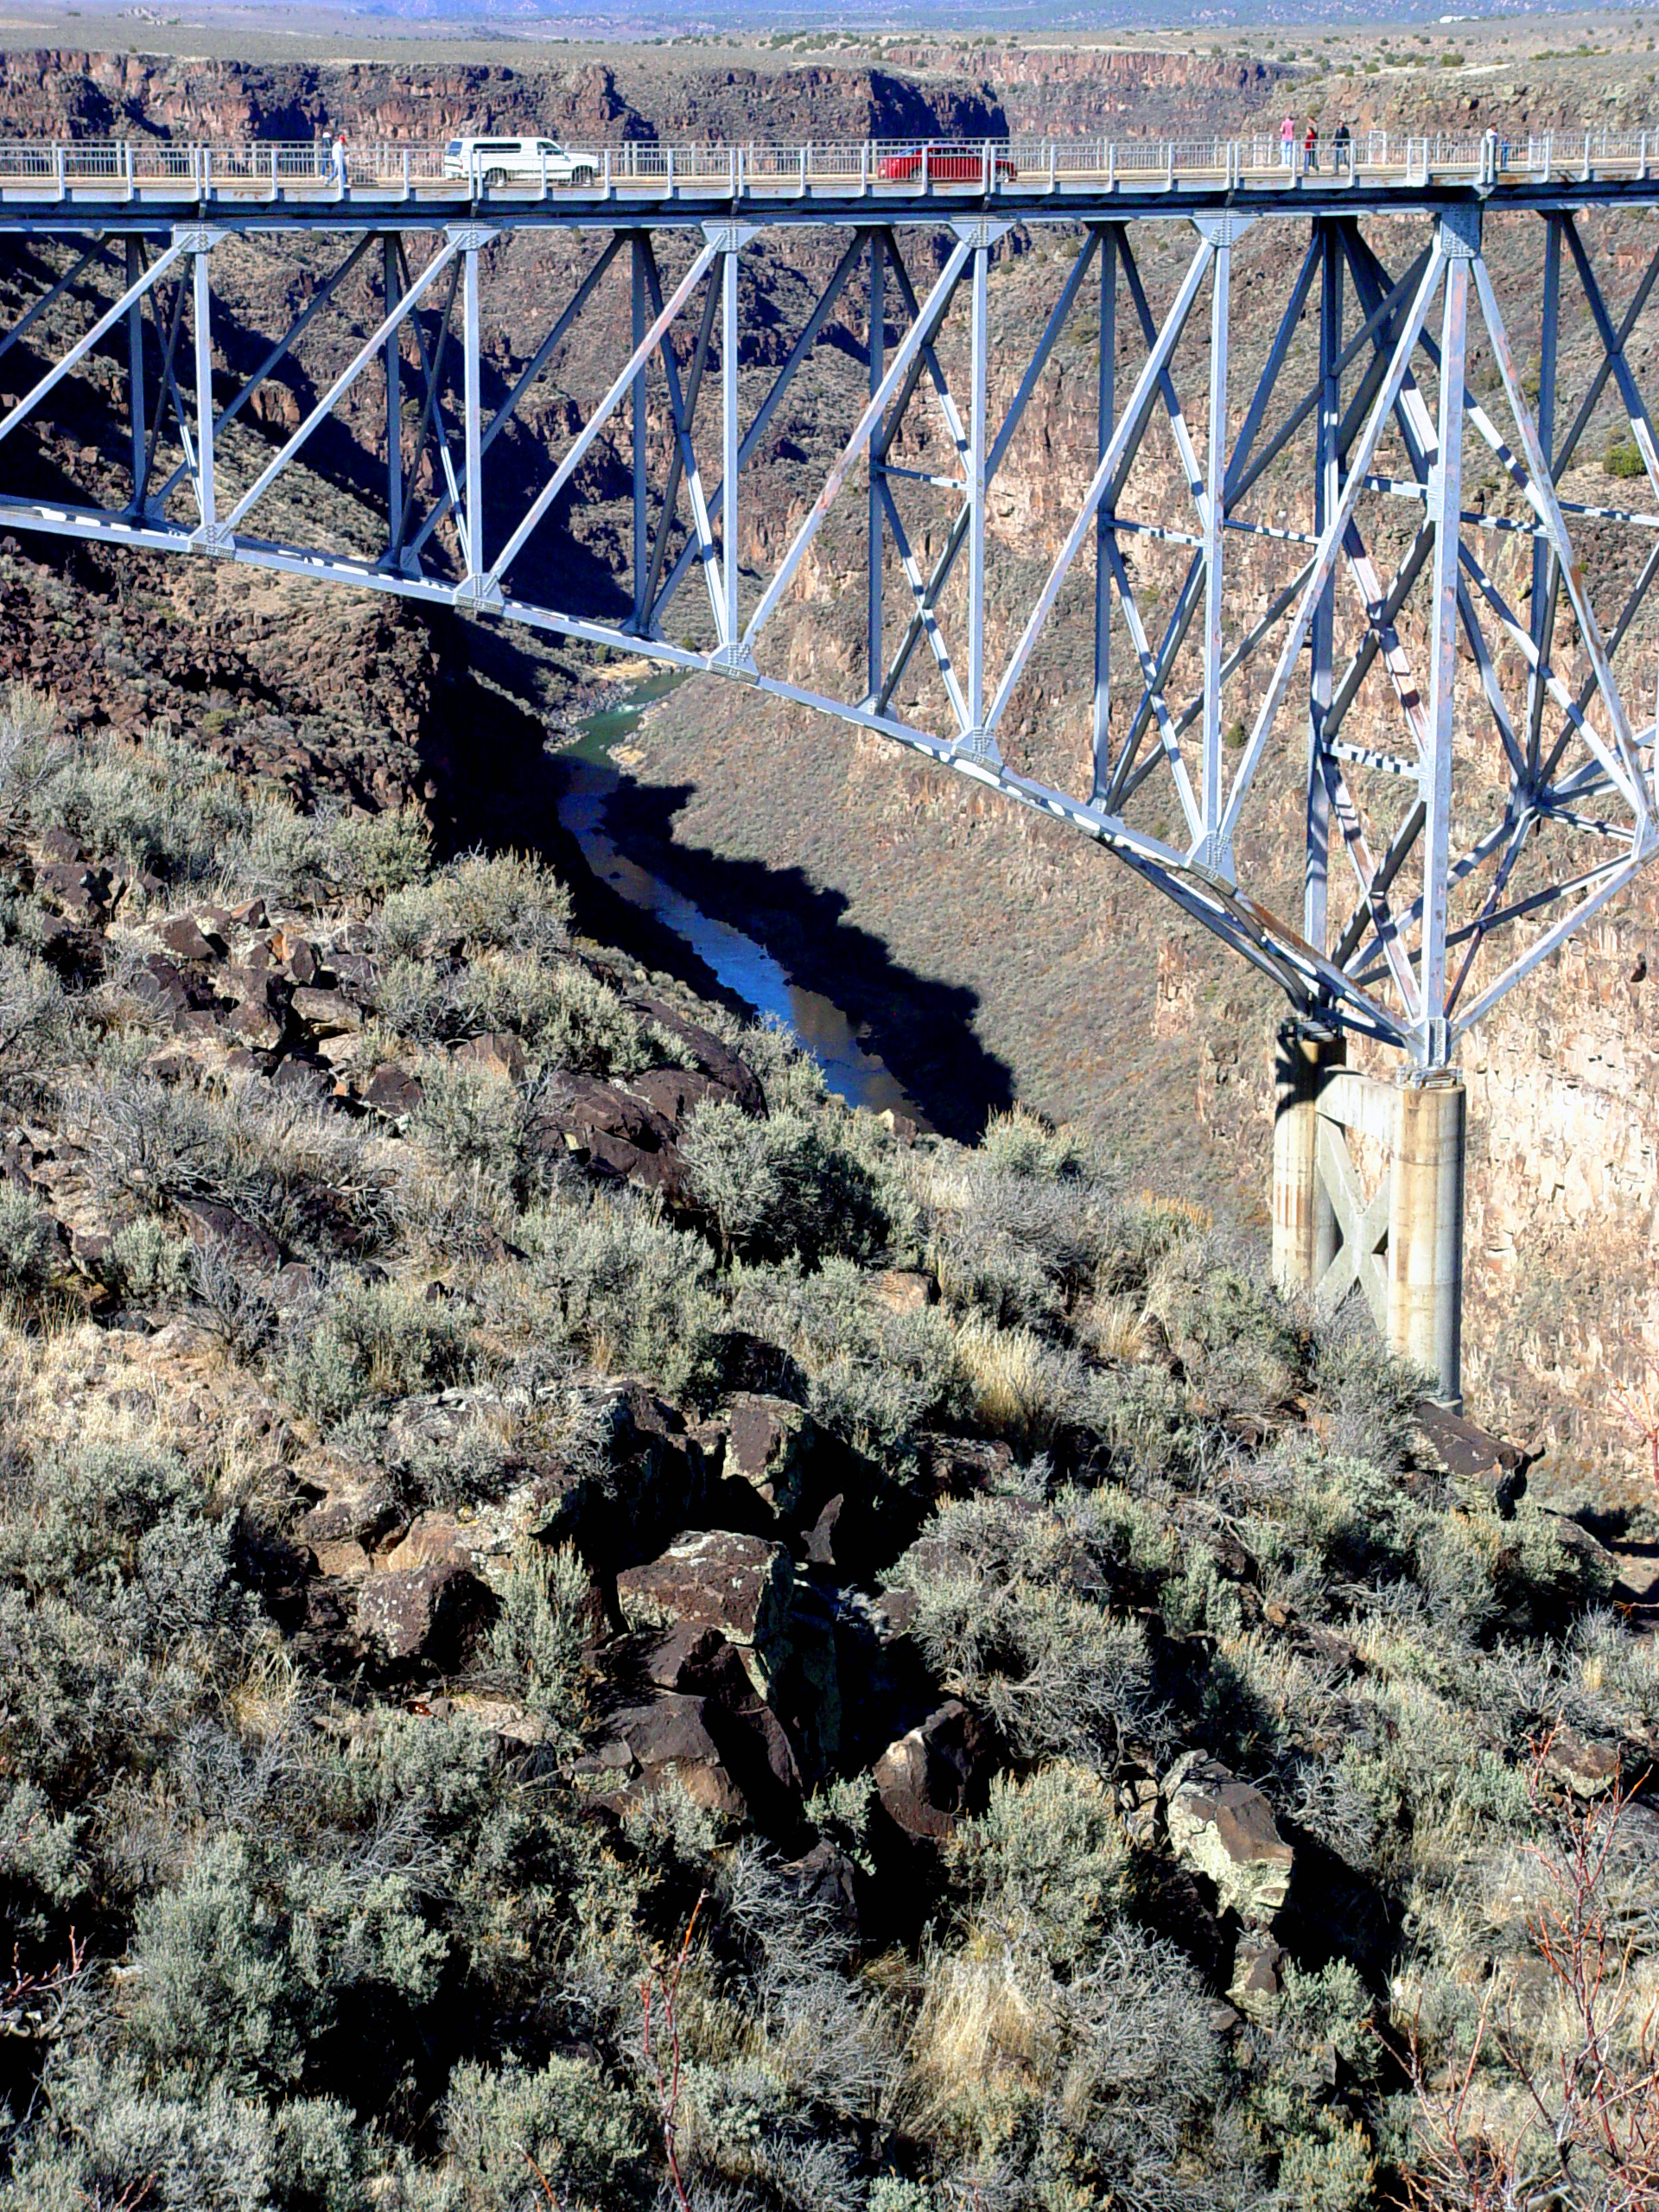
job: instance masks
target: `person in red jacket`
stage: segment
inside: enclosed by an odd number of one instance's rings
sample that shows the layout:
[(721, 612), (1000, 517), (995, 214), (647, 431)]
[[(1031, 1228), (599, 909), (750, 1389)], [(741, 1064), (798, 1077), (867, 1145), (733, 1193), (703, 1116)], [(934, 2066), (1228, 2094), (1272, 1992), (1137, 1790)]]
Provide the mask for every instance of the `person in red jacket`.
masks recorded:
[(1319, 166), (1318, 143), (1319, 135), (1316, 123), (1311, 117), (1306, 126), (1303, 147), (1305, 173), (1317, 172)]

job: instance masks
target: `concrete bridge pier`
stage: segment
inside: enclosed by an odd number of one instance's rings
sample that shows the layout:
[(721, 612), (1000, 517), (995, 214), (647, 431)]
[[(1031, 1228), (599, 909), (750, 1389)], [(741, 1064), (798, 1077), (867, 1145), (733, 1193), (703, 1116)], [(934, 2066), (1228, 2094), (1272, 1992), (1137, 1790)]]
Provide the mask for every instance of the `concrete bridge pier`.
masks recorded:
[(1387, 1337), (1389, 1347), (1433, 1377), (1435, 1399), (1456, 1410), (1461, 1409), (1460, 1346), (1466, 1117), (1466, 1096), (1462, 1078), (1453, 1069), (1405, 1070), (1395, 1084), (1389, 1224)]
[[(1455, 1409), (1461, 1407), (1460, 1340), (1466, 1115), (1463, 1081), (1454, 1070), (1409, 1067), (1391, 1083), (1348, 1070), (1343, 1037), (1310, 1032), (1293, 1021), (1280, 1027), (1276, 1052), (1273, 1200), (1273, 1256), (1275, 1278), (1284, 1288), (1307, 1290), (1325, 1310), (1332, 1310), (1357, 1287), (1389, 1349), (1428, 1374), (1433, 1399)], [(1385, 1146), (1389, 1161), (1382, 1181), (1369, 1198), (1363, 1191), (1347, 1142), (1353, 1129)]]

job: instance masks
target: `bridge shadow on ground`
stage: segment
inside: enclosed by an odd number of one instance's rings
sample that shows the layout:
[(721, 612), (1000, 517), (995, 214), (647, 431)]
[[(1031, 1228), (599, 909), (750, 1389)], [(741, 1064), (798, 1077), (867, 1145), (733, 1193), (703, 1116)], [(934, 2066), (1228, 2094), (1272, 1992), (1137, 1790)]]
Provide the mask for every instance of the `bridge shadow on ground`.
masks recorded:
[[(895, 961), (881, 938), (846, 921), (846, 896), (817, 886), (798, 868), (778, 868), (678, 843), (672, 827), (696, 785), (642, 786), (621, 772), (605, 818), (606, 832), (621, 856), (691, 901), (705, 914), (743, 931), (775, 959), (798, 987), (822, 995), (842, 1010), (866, 1050), (880, 1057), (924, 1124), (964, 1142), (976, 1141), (991, 1114), (1009, 1109), (1015, 1098), (1012, 1071), (974, 1034), (979, 995), (970, 988), (925, 976)], [(437, 764), (438, 810), (446, 820), (446, 842), (457, 850), (478, 844), (539, 851), (571, 888), (578, 930), (683, 982), (700, 995), (745, 1016), (753, 1011), (672, 928), (622, 896), (594, 872), (559, 812), (575, 774), (575, 763), (545, 748), (542, 723), (493, 692), (474, 696), (489, 716), (489, 730), (455, 731), (449, 762)]]

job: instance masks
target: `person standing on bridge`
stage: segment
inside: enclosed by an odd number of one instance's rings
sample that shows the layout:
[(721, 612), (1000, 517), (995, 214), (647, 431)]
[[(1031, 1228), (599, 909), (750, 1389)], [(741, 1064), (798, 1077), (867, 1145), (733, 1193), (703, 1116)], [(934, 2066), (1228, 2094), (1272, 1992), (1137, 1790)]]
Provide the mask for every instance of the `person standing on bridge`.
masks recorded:
[(1318, 148), (1319, 134), (1316, 121), (1311, 117), (1307, 122), (1303, 147), (1305, 174), (1317, 173), (1319, 167), (1319, 156)]
[(1341, 174), (1345, 170), (1351, 175), (1352, 151), (1352, 135), (1345, 118), (1339, 123), (1333, 137), (1333, 174)]
[(332, 153), (332, 173), (337, 192), (343, 195), (347, 185), (347, 149), (343, 133), (337, 132), (334, 141)]
[(1281, 165), (1288, 168), (1294, 168), (1295, 134), (1295, 127), (1293, 117), (1287, 112), (1283, 118), (1281, 128)]

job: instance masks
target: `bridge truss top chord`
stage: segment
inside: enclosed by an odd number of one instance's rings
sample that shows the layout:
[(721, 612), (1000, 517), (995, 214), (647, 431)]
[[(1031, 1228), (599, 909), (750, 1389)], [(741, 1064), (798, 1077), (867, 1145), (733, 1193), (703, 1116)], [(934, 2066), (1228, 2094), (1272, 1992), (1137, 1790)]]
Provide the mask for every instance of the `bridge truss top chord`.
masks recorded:
[[(238, 562), (458, 609), (707, 672), (871, 730), (1098, 842), (1280, 986), (1308, 1027), (1369, 1034), (1427, 1069), (1447, 1065), (1462, 1034), (1630, 880), (1659, 843), (1645, 601), (1659, 569), (1659, 457), (1630, 344), (1659, 273), (1656, 250), (1622, 309), (1609, 302), (1588, 231), (1605, 204), (1635, 226), (1659, 198), (1647, 147), (1584, 142), (1569, 175), (1554, 142), (1496, 147), (1490, 137), (1384, 175), (1385, 140), (1338, 179), (1255, 172), (1231, 141), (1207, 182), (1167, 160), (1161, 196), (1047, 161), (1020, 201), (991, 148), (967, 187), (890, 177), (865, 147), (857, 201), (817, 203), (819, 148), (766, 222), (789, 221), (817, 284), (779, 336), (779, 262), (753, 213), (763, 175), (733, 149), (725, 212), (698, 213), (683, 169), (650, 205), (608, 167), (577, 193), (462, 183), (450, 209), (381, 193), (386, 178), (233, 177), (222, 149), (188, 149), (188, 210), (135, 165), (88, 178), (69, 149), (25, 175), (0, 149), (0, 223), (27, 290), (0, 340), (0, 526)], [(353, 509), (377, 537), (352, 549), (292, 493), (339, 412), (379, 458)], [(1039, 226), (1058, 240), (1041, 327), (993, 313), (992, 264)], [(1638, 498), (1622, 505), (1572, 497), (1568, 473), (1604, 404), (1616, 415)], [(247, 256), (298, 257), (284, 324), (253, 336)], [(612, 574), (578, 593), (571, 580), (577, 508), (611, 512)], [(1090, 385), (1087, 455), (1043, 457), (1058, 385)], [(790, 638), (820, 620), (836, 627), (839, 690), (800, 681)], [(69, 408), (84, 461), (89, 405), (102, 428), (86, 483), (38, 435)], [(315, 400), (283, 418), (255, 404), (303, 360)], [(1583, 381), (1558, 420), (1564, 303)], [(1040, 524), (1012, 529), (1003, 484), (1019, 474)], [(241, 370), (215, 370), (214, 334), (234, 333)]]

